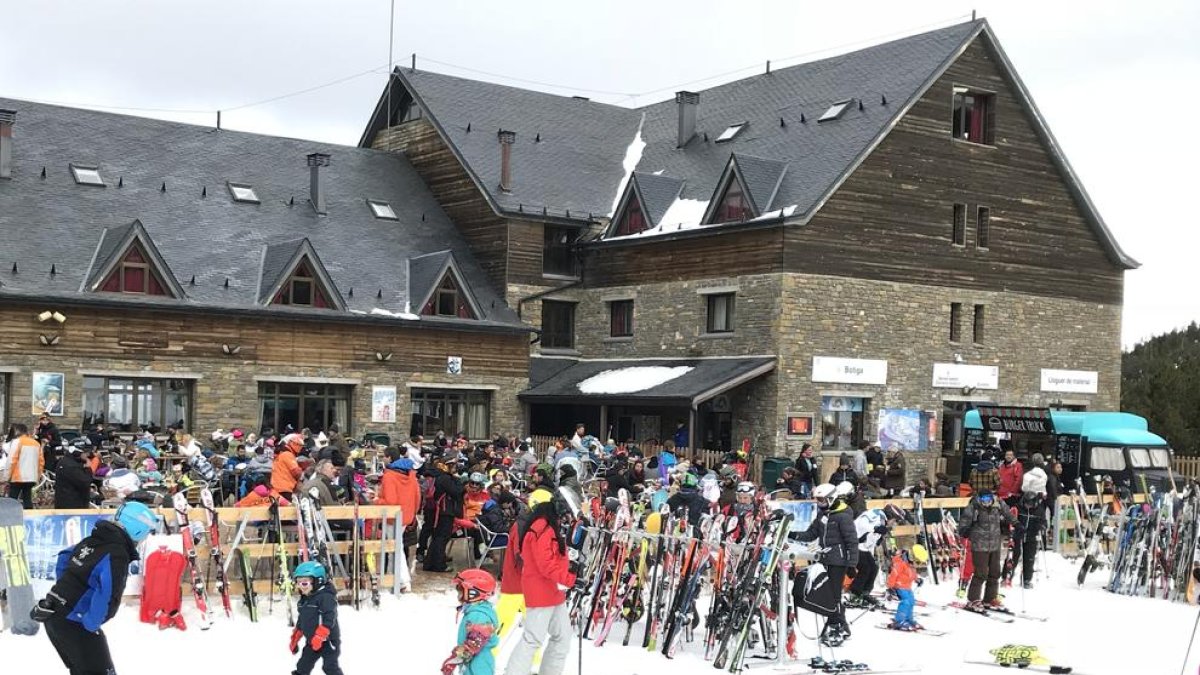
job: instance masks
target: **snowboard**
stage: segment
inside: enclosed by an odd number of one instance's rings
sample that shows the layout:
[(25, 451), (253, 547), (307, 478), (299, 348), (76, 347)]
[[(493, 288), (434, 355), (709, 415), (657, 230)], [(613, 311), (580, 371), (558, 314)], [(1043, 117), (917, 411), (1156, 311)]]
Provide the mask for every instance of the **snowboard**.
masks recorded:
[(3, 605), (3, 625), (17, 635), (37, 635), (40, 625), (28, 617), (35, 604), (34, 595), (25, 548), (25, 533), (22, 504), (18, 501), (8, 498), (0, 498), (0, 589), (4, 589), (5, 601)]
[(1037, 646), (1031, 645), (1007, 644), (987, 651), (990, 658), (965, 657), (964, 662), (975, 664), (1000, 666), (1006, 668), (1011, 668), (1015, 667), (1023, 671), (1038, 672), (1046, 672), (1064, 675), (1072, 672), (1073, 668), (1069, 666), (1055, 665), (1046, 656), (1042, 654)]

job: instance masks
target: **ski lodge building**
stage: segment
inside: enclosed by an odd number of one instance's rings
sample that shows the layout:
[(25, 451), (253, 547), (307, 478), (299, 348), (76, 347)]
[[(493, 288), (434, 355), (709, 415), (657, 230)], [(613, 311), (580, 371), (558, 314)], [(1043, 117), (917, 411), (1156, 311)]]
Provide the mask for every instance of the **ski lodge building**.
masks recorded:
[(959, 450), (964, 412), (980, 404), (1104, 410), (1119, 406), (1122, 273), (1136, 267), (1105, 226), (986, 22), (974, 21), (759, 75), (634, 109), (398, 67), (355, 149), (0, 99), (0, 137), (0, 219), (10, 260), (0, 260), (1, 361), (6, 418), (23, 419), (58, 373), (64, 429), (99, 418), (124, 426), (181, 419), (196, 429), (339, 425), (353, 434), (435, 432), (562, 434), (582, 420), (594, 434), (619, 440), (669, 438), (682, 421), (692, 447), (727, 450), (748, 437), (759, 454), (793, 454), (804, 441), (831, 452), (878, 439), (914, 451), (915, 459)]

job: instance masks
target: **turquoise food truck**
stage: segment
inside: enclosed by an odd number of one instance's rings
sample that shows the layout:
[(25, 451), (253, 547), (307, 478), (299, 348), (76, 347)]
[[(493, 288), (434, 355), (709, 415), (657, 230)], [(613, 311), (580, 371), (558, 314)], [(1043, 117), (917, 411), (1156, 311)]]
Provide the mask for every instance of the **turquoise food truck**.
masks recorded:
[(1096, 492), (1096, 478), (1110, 477), (1116, 486), (1140, 493), (1151, 487), (1159, 491), (1170, 489), (1170, 468), (1173, 452), (1166, 440), (1149, 431), (1146, 419), (1135, 414), (1122, 412), (1079, 412), (1034, 408), (994, 406), (982, 406), (965, 414), (963, 480), (989, 446), (998, 446), (1005, 450), (1012, 449), (1019, 458), (1027, 458), (1036, 452), (1063, 463), (1062, 483), (1073, 490), (1079, 477), (1090, 494)]

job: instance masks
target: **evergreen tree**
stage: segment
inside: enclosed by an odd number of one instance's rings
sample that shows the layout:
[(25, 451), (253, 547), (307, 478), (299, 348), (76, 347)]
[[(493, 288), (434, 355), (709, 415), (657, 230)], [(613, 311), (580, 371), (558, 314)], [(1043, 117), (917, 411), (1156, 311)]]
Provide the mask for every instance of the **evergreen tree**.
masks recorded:
[(1189, 327), (1149, 339), (1122, 355), (1122, 410), (1142, 415), (1148, 420), (1151, 431), (1165, 438), (1180, 455), (1200, 455), (1200, 324), (1193, 322)]

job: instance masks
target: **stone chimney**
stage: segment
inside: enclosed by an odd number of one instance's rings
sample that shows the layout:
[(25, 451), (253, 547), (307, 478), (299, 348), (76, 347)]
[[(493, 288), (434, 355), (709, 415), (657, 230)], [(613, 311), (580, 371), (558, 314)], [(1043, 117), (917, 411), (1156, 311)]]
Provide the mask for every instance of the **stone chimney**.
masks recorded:
[(310, 200), (316, 212), (321, 215), (327, 215), (325, 195), (321, 178), (321, 168), (330, 165), (330, 155), (322, 153), (307, 154), (307, 164), (310, 168)]
[(678, 124), (677, 147), (682, 148), (692, 139), (696, 132), (696, 119), (699, 102), (699, 94), (694, 92), (682, 91), (676, 93), (676, 101), (678, 109)]
[(16, 111), (0, 109), (0, 179), (10, 179), (12, 175), (12, 127), (15, 121)]
[(498, 140), (500, 145), (501, 155), (501, 165), (500, 188), (503, 192), (511, 192), (512, 186), (512, 178), (511, 161), (512, 147), (515, 142), (516, 132), (501, 130), (498, 131)]

